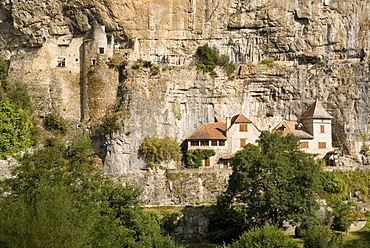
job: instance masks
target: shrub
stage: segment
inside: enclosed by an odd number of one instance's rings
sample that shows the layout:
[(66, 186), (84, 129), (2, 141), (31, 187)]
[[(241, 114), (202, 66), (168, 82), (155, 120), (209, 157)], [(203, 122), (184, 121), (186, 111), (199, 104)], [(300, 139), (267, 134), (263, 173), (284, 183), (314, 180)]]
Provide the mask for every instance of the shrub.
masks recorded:
[(162, 162), (171, 160), (180, 161), (180, 147), (176, 141), (172, 138), (168, 137), (162, 138), (148, 136), (144, 140), (142, 144), (139, 149), (139, 155), (143, 157), (150, 166), (150, 164), (154, 165), (159, 164)]
[(163, 230), (165, 234), (171, 234), (178, 225), (178, 222), (179, 218), (183, 215), (179, 212), (172, 212), (174, 213), (165, 212), (163, 215), (163, 217), (160, 223), (161, 223), (161, 229)]
[(188, 168), (198, 168), (202, 166), (202, 160), (203, 160), (215, 155), (215, 150), (211, 149), (189, 149), (186, 154), (186, 161), (185, 161), (187, 169)]
[(304, 241), (304, 248), (338, 248), (342, 247), (342, 235), (338, 233), (336, 233), (331, 230), (326, 226), (311, 226), (307, 231), (307, 233), (306, 237)]
[(27, 114), (31, 115), (34, 109), (34, 107), (31, 101), (31, 99), (29, 95), (28, 86), (26, 83), (20, 82), (16, 82), (18, 83), (11, 84), (7, 86), (7, 93), (8, 97), (18, 108), (22, 108)]
[(267, 58), (269, 59), (265, 59), (260, 62), (260, 64), (266, 65), (269, 66), (273, 66), (274, 64), (274, 58)]
[(154, 76), (158, 74), (159, 74), (160, 70), (160, 67), (158, 66), (152, 66), (150, 70), (151, 71), (151, 75)]
[(88, 70), (87, 74), (88, 76), (92, 76), (96, 73), (96, 69), (92, 67)]
[(172, 109), (176, 119), (181, 120), (181, 114), (180, 112), (178, 103), (174, 102), (170, 103), (172, 104)]
[(122, 128), (122, 124), (117, 121), (117, 117), (115, 116), (111, 117), (108, 117), (104, 118), (102, 123), (100, 127), (100, 133), (103, 135), (107, 135), (117, 131)]
[(148, 68), (152, 67), (153, 65), (151, 61), (142, 61), (143, 67)]
[(247, 232), (243, 233), (237, 241), (228, 246), (222, 246), (225, 248), (253, 248), (257, 247), (280, 248), (294, 248), (298, 247), (297, 243), (291, 238), (287, 235), (281, 230), (276, 227), (272, 226), (263, 226), (265, 227), (255, 229)]
[(198, 70), (202, 70), (204, 72), (213, 72), (217, 65), (221, 66), (229, 76), (234, 72), (236, 68), (235, 64), (231, 61), (230, 61), (228, 56), (224, 55), (220, 55), (217, 49), (209, 47), (207, 43), (206, 45), (198, 47), (196, 54), (199, 60), (197, 64), (197, 68)]
[(0, 83), (5, 80), (6, 80), (8, 71), (8, 64), (3, 57), (0, 57)]
[(325, 191), (331, 193), (341, 193), (345, 191), (347, 186), (347, 185), (343, 179), (335, 177), (333, 179), (327, 182), (324, 188)]
[(29, 147), (32, 145), (31, 132), (33, 125), (27, 113), (13, 104), (10, 100), (6, 98), (0, 101), (0, 158), (6, 158), (6, 156), (10, 155), (16, 152)]
[(326, 61), (321, 61), (317, 63), (322, 66), (326, 66), (328, 63), (327, 59)]
[(52, 131), (56, 131), (64, 135), (67, 132), (68, 128), (67, 126), (68, 122), (59, 115), (56, 113), (54, 112), (47, 115), (44, 120), (44, 125), (47, 130)]

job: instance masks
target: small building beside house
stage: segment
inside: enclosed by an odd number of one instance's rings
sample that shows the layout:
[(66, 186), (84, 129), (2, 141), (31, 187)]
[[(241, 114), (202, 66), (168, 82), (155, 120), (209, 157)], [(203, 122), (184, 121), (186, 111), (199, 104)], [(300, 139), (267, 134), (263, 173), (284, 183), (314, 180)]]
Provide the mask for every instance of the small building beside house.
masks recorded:
[(189, 136), (186, 140), (187, 145), (187, 149), (215, 149), (216, 155), (205, 160), (203, 165), (206, 167), (229, 168), (229, 161), (232, 155), (243, 148), (247, 143), (255, 144), (259, 137), (261, 131), (268, 131), (272, 132), (281, 131), (284, 133), (291, 133), (300, 139), (301, 149), (307, 153), (318, 154), (321, 158), (333, 150), (332, 145), (332, 135), (331, 122), (332, 116), (326, 110), (320, 102), (315, 101), (308, 109), (304, 115), (298, 121), (292, 121), (274, 117), (258, 118), (249, 119), (242, 114), (239, 114), (232, 117), (222, 118), (216, 118), (215, 123), (208, 123), (203, 125)]

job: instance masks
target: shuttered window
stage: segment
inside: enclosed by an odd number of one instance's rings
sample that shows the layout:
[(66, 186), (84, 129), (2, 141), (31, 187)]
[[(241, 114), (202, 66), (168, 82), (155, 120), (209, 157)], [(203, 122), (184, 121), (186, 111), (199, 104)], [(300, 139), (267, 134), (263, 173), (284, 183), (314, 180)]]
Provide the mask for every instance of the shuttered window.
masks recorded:
[(248, 132), (248, 124), (240, 124), (239, 127), (239, 131), (242, 132)]
[(322, 125), (320, 127), (320, 133), (325, 133), (325, 127), (326, 126)]
[(244, 147), (246, 144), (246, 139), (240, 139), (240, 147)]
[(301, 147), (302, 148), (309, 148), (308, 142), (302, 142), (300, 143)]
[(318, 148), (323, 149), (327, 148), (326, 147), (326, 142), (319, 142), (318, 144)]

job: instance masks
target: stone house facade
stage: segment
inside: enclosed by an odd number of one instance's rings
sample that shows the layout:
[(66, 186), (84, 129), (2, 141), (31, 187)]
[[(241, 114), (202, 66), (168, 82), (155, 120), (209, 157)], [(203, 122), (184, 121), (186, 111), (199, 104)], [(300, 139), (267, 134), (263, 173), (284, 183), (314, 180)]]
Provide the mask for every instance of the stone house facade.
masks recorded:
[(329, 152), (333, 150), (332, 145), (332, 135), (331, 122), (332, 116), (326, 110), (320, 102), (315, 101), (308, 109), (304, 115), (297, 121), (292, 121), (274, 117), (258, 118), (248, 118), (241, 114), (236, 115), (232, 117), (222, 118), (216, 118), (216, 122), (204, 124), (186, 139), (187, 149), (215, 149), (216, 155), (205, 160), (203, 165), (206, 167), (228, 168), (230, 157), (239, 150), (241, 150), (247, 143), (255, 144), (259, 137), (261, 131), (268, 131), (272, 132), (281, 131), (284, 133), (291, 133), (300, 139), (300, 145), (302, 150), (308, 153), (316, 154), (320, 157), (324, 157)]

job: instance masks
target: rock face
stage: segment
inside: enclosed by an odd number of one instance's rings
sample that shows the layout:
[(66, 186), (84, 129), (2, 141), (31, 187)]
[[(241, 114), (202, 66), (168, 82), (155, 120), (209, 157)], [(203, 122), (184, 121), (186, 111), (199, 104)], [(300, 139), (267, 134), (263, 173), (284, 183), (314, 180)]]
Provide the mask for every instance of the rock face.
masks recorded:
[[(117, 176), (143, 168), (146, 164), (137, 156), (137, 149), (146, 136), (173, 136), (180, 143), (203, 123), (211, 122), (215, 116), (223, 117), (241, 113), (248, 117), (261, 117), (267, 114), (280, 115), (289, 119), (297, 119), (315, 99), (322, 101), (333, 117), (333, 139), (342, 142), (347, 153), (355, 156), (359, 153), (363, 134), (369, 127), (369, 67), (368, 63), (370, 11), (369, 0), (234, 0), (149, 0), (145, 1), (99, 0), (70, 1), (40, 0), (1, 0), (0, 5), (0, 54), (10, 61), (9, 80), (28, 82), (40, 115), (56, 110), (67, 119), (89, 125), (100, 120), (110, 110), (118, 111), (120, 120), (123, 124), (122, 130), (107, 137), (95, 139), (95, 148), (104, 159), (106, 174)], [(194, 65), (196, 61), (195, 52), (198, 46), (208, 44), (229, 57), (240, 66), (232, 80), (219, 67), (213, 76), (197, 71)], [(159, 66), (157, 74), (150, 68), (131, 68), (137, 59), (150, 61)], [(259, 62), (267, 58), (275, 58), (274, 66), (260, 65)], [(108, 59), (114, 57), (129, 63), (118, 67)], [(65, 66), (58, 66), (63, 57), (66, 62)], [(100, 31), (92, 36), (93, 29)]]

